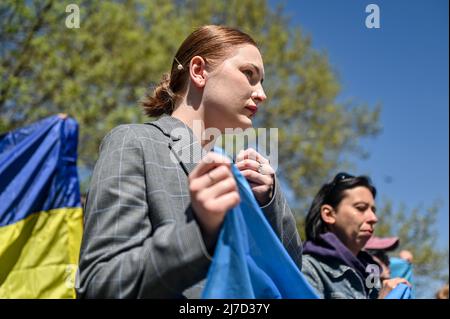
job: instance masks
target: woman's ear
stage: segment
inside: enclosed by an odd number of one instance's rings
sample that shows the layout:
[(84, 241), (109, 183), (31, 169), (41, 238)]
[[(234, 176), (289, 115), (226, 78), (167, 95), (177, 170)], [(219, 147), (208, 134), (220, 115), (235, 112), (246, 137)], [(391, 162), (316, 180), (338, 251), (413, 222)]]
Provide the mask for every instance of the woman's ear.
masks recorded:
[(321, 217), (325, 224), (326, 223), (328, 225), (333, 225), (335, 222), (336, 221), (335, 217), (334, 208), (327, 204), (321, 206)]
[(190, 64), (189, 70), (190, 74), (190, 77), (192, 81), (197, 88), (203, 88), (205, 84), (206, 80), (206, 63), (204, 59), (199, 56), (195, 56), (191, 59)]

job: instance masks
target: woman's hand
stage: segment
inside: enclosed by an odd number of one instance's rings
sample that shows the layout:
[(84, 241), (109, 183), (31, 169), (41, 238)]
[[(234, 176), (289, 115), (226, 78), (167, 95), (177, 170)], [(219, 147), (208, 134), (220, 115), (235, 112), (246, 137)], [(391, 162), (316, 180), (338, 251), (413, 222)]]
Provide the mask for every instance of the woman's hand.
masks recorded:
[(226, 213), (230, 209), (236, 206), (240, 201), (239, 191), (235, 180), (231, 170), (231, 161), (227, 158), (217, 153), (209, 152), (189, 175), (189, 188), (191, 199), (191, 205), (193, 209), (208, 247), (212, 247), (215, 243)]
[(267, 205), (273, 196), (274, 184), (274, 177), (275, 173), (268, 160), (262, 156), (252, 148), (246, 150), (239, 153), (236, 159), (236, 165), (246, 179), (249, 183), (256, 199), (261, 206)]
[(391, 279), (388, 279), (383, 281), (382, 283), (382, 287), (379, 293), (378, 299), (384, 299), (398, 284), (403, 283), (409, 285), (407, 286), (411, 286), (411, 285), (406, 279), (402, 278), (395, 278)]

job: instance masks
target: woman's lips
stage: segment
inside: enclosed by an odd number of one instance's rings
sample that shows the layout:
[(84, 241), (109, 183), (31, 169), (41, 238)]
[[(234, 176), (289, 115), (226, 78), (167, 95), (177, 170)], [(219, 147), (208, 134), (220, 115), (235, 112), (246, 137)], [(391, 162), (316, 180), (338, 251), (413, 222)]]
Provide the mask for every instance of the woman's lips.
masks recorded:
[(253, 106), (249, 105), (249, 106), (244, 107), (252, 113), (251, 116), (252, 114), (252, 116), (256, 113), (258, 109), (257, 106)]

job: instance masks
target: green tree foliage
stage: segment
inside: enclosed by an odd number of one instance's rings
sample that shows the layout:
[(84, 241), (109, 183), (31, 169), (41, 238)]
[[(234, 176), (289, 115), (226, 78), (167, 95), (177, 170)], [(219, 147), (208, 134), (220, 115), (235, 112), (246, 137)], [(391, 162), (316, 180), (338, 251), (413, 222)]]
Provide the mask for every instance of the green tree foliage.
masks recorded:
[(279, 172), (284, 184), (292, 190), (292, 203), (299, 216), (303, 215), (318, 187), (342, 165), (342, 158), (349, 154), (365, 155), (359, 143), (362, 138), (373, 137), (379, 132), (379, 106), (358, 105), (337, 102), (340, 86), (336, 75), (329, 63), (326, 53), (315, 50), (312, 46), (310, 37), (304, 34), (300, 28), (291, 26), (281, 7), (274, 9), (269, 6), (267, 0), (170, 0), (70, 1), (80, 7), (80, 28), (66, 28), (66, 2), (49, 0), (37, 1), (2, 0), (0, 6), (0, 133), (29, 123), (51, 114), (62, 112), (74, 117), (80, 123), (79, 166), (89, 173), (97, 159), (99, 143), (109, 130), (122, 123), (147, 121), (137, 103), (146, 90), (160, 81), (162, 73), (169, 71), (175, 52), (184, 38), (197, 27), (204, 24), (224, 24), (237, 27), (251, 34), (260, 45), (264, 60), (266, 77), (264, 84), (268, 99), (258, 113), (256, 127), (279, 127)]
[(135, 1), (113, 2), (99, 1), (95, 3), (85, 2), (78, 3), (81, 13), (81, 27), (77, 29), (67, 29), (64, 22), (69, 14), (65, 12), (66, 3), (59, 1), (21, 3), (14, 1), (1, 3), (1, 39), (2, 43), (1, 62), (0, 112), (2, 129), (10, 129), (57, 112), (64, 112), (76, 118), (80, 124), (80, 164), (92, 169), (97, 157), (99, 143), (108, 130), (123, 122), (143, 122), (144, 118), (136, 103), (149, 85), (156, 82), (169, 65), (170, 58), (183, 35), (181, 21), (177, 18), (172, 5), (162, 1), (144, 6)]
[(79, 158), (81, 166), (91, 169), (96, 161), (100, 141), (109, 130), (118, 124), (145, 121), (137, 102), (148, 88), (158, 83), (162, 73), (168, 71), (179, 44), (196, 26), (213, 23), (236, 26), (250, 33), (261, 45), (266, 71), (265, 89), (269, 98), (259, 114), (258, 127), (279, 127), (279, 155), (282, 176), (295, 193), (296, 204), (304, 202), (312, 193), (313, 187), (321, 182), (338, 164), (339, 156), (345, 152), (358, 150), (358, 142), (360, 138), (374, 135), (378, 130), (378, 109), (373, 110), (361, 105), (352, 107), (335, 102), (340, 87), (325, 54), (315, 51), (311, 46), (311, 39), (302, 35), (300, 28), (290, 28), (288, 19), (278, 10), (270, 9), (265, 0), (218, 1), (198, 0), (176, 1), (83, 1), (77, 3), (81, 13), (79, 29), (69, 29), (65, 26), (67, 2), (46, 0), (39, 2), (4, 1), (0, 4), (1, 42), (0, 127), (3, 132), (51, 114), (63, 112), (76, 118), (80, 124)]

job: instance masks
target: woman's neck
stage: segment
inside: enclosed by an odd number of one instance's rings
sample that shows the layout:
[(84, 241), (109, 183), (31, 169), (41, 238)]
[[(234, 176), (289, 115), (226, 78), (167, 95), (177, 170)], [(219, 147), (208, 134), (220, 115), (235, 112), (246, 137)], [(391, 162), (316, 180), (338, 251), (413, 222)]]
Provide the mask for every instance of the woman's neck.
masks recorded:
[(204, 114), (201, 108), (199, 108), (196, 110), (186, 105), (179, 105), (174, 111), (171, 115), (186, 124), (192, 131), (195, 137), (201, 144), (201, 145), (205, 150), (210, 151), (214, 145), (216, 140), (218, 136), (207, 134), (205, 132), (207, 128), (206, 124), (204, 120)]
[(332, 226), (331, 228), (330, 226), (330, 231), (334, 233), (339, 240), (343, 243), (354, 256), (357, 257), (357, 256), (361, 250), (359, 246), (358, 248), (357, 245), (350, 240), (349, 241), (345, 235), (343, 235), (337, 231), (333, 230)]

